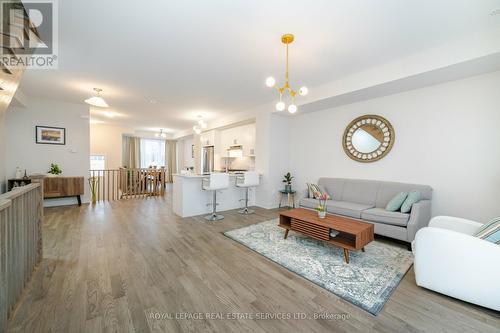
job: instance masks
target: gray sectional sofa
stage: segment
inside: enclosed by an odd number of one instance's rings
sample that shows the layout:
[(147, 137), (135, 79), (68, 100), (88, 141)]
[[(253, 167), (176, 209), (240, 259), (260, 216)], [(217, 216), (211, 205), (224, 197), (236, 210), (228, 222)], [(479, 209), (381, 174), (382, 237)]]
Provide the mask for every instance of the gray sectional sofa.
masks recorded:
[[(392, 182), (369, 180), (330, 178), (320, 178), (317, 184), (324, 187), (332, 199), (327, 201), (327, 212), (357, 219), (374, 224), (374, 233), (407, 242), (409, 247), (419, 229), (428, 225), (431, 217), (431, 208), (432, 190), (431, 186)], [(410, 213), (392, 212), (384, 210), (387, 204), (398, 192), (409, 192), (413, 190), (420, 191), (422, 200), (413, 205)], [(300, 199), (299, 206), (306, 208), (315, 208), (319, 203), (315, 198), (308, 198), (307, 193), (305, 198)]]

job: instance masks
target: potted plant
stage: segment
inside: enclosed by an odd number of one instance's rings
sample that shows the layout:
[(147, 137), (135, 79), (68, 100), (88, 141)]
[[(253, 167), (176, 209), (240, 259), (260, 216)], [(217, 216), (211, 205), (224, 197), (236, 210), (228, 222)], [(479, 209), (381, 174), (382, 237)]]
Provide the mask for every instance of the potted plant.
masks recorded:
[(98, 185), (99, 179), (98, 177), (89, 177), (88, 182), (89, 182), (89, 186), (91, 193), (91, 200), (92, 204), (96, 204), (97, 194)]
[(48, 176), (57, 176), (62, 174), (62, 171), (58, 165), (54, 163), (51, 163), (51, 166), (49, 171), (48, 172)]
[(322, 194), (319, 192), (315, 192), (314, 195), (314, 197), (318, 199), (318, 205), (315, 209), (318, 213), (318, 217), (322, 219), (326, 217), (326, 201), (327, 201), (329, 197), (327, 193)]
[(291, 192), (292, 190), (292, 181), (294, 177), (292, 176), (291, 176), (290, 172), (287, 172), (284, 176), (284, 180), (283, 178), (282, 182), (285, 183), (285, 191), (287, 192)]

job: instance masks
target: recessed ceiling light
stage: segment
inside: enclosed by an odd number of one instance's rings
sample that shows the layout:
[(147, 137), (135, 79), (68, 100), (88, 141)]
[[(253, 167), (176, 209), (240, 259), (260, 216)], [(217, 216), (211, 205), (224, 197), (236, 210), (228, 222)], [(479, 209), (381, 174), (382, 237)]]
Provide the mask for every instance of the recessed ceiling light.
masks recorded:
[(500, 8), (495, 8), (497, 9), (493, 9), (490, 13), (491, 16), (499, 15), (500, 13)]

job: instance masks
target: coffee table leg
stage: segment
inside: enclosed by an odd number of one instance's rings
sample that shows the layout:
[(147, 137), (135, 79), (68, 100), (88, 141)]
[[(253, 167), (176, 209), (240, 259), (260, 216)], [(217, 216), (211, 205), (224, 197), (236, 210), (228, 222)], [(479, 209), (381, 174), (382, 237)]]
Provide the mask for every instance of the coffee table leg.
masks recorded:
[(288, 239), (287, 238), (289, 232), (289, 229), (287, 229), (285, 230), (284, 239)]
[(348, 249), (344, 249), (344, 258), (346, 263), (349, 264), (349, 253)]

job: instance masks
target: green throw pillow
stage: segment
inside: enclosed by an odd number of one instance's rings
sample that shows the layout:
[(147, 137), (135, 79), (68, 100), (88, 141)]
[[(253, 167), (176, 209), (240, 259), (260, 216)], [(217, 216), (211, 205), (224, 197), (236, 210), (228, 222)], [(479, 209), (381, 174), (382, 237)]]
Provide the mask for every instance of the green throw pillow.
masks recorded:
[(408, 213), (411, 211), (412, 205), (420, 201), (421, 199), (421, 193), (418, 191), (411, 191), (408, 195), (408, 196), (404, 202), (401, 207), (401, 212), (404, 213)]
[(385, 210), (393, 212), (400, 210), (401, 207), (404, 202), (408, 196), (408, 192), (400, 192), (393, 197), (386, 206)]

